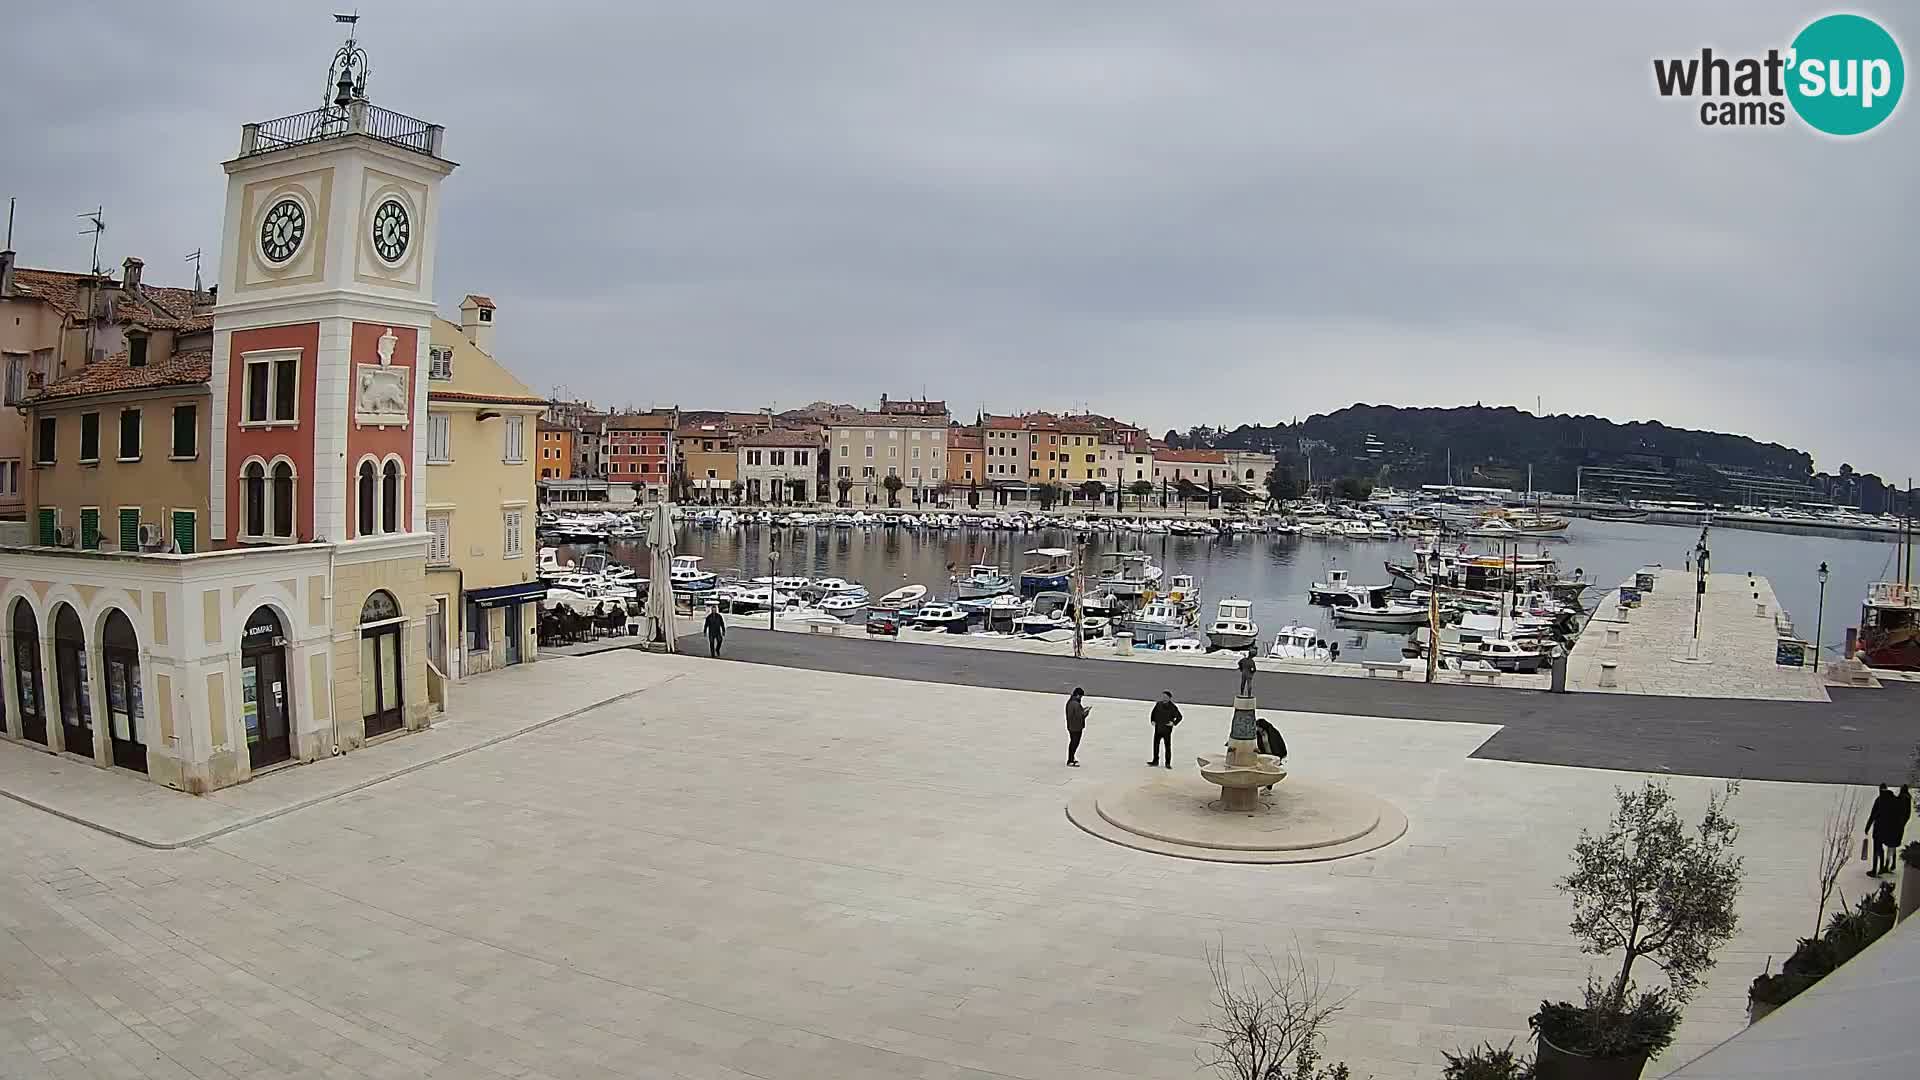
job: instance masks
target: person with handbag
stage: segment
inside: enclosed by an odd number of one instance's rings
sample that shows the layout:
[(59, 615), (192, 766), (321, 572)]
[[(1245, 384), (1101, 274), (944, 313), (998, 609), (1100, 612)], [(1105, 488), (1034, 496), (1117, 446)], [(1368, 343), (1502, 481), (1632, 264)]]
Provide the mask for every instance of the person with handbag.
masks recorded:
[[(1868, 816), (1865, 831), (1870, 839), (1872, 848), (1872, 866), (1868, 874), (1877, 877), (1894, 870), (1894, 857), (1904, 829), (1904, 813), (1899, 799), (1886, 785), (1882, 783)], [(1863, 858), (1866, 857), (1867, 840), (1863, 839)]]

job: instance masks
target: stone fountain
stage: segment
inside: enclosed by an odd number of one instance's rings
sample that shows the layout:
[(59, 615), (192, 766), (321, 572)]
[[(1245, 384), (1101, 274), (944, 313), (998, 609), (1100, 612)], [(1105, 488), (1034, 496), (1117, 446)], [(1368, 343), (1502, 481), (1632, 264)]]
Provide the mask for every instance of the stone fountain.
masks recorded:
[(1067, 807), (1067, 817), (1084, 831), (1118, 845), (1152, 853), (1205, 861), (1265, 864), (1323, 861), (1359, 855), (1390, 844), (1406, 833), (1408, 820), (1395, 806), (1373, 795), (1341, 785), (1298, 777), (1283, 785), (1289, 774), (1277, 756), (1259, 753), (1252, 657), (1242, 659), (1226, 755), (1198, 757), (1199, 776), (1170, 774), (1078, 791)]

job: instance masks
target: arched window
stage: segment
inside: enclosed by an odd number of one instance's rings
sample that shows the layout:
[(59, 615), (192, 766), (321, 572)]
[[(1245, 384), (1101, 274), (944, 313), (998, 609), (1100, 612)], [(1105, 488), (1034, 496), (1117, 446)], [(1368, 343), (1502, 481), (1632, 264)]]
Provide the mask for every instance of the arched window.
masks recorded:
[(290, 539), (294, 537), (294, 510), (295, 506), (294, 483), (294, 472), (291, 463), (283, 461), (273, 465), (271, 476), (271, 492), (273, 536)]
[(362, 625), (381, 622), (401, 617), (401, 611), (393, 595), (385, 590), (375, 590), (364, 603), (360, 621)]
[(376, 492), (376, 468), (373, 462), (369, 460), (361, 463), (358, 472), (358, 525), (357, 534), (361, 536), (371, 535), (376, 531), (375, 520)]
[(266, 472), (264, 465), (256, 460), (243, 466), (242, 479), (242, 498), (244, 518), (244, 536), (257, 537), (266, 535), (267, 512)]
[(393, 533), (400, 531), (401, 479), (400, 466), (398, 460), (389, 460), (385, 466), (382, 481), (382, 532)]

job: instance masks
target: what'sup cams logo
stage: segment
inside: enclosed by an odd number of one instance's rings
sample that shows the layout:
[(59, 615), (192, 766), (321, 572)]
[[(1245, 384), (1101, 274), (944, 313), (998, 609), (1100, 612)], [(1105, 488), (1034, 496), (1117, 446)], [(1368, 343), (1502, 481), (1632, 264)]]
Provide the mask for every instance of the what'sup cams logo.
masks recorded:
[(1821, 133), (1843, 137), (1864, 134), (1884, 123), (1897, 108), (1904, 86), (1904, 65), (1898, 42), (1874, 20), (1855, 14), (1832, 14), (1814, 21), (1801, 30), (1786, 50), (1769, 49), (1764, 57), (1728, 58), (1703, 47), (1699, 56), (1653, 60), (1655, 86), (1662, 97), (1699, 99), (1698, 120), (1705, 126), (1784, 126), (1789, 106), (1802, 122)]

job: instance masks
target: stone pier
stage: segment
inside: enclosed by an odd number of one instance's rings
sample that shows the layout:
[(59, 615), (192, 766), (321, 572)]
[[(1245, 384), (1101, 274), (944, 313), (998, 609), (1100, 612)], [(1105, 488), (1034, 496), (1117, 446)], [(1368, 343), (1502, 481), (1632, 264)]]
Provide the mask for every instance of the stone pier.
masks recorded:
[[(1775, 664), (1777, 599), (1768, 580), (1742, 572), (1711, 572), (1700, 615), (1698, 662), (1687, 662), (1692, 644), (1696, 575), (1680, 569), (1650, 568), (1640, 571), (1654, 576), (1654, 589), (1642, 592), (1639, 607), (1622, 610), (1620, 587), (1608, 592), (1569, 656), (1568, 688), (1583, 692), (1784, 700), (1829, 701), (1823, 682), (1813, 667), (1782, 667)], [(1633, 578), (1621, 584), (1632, 589)]]

